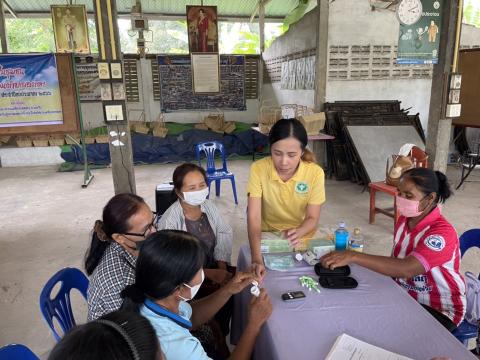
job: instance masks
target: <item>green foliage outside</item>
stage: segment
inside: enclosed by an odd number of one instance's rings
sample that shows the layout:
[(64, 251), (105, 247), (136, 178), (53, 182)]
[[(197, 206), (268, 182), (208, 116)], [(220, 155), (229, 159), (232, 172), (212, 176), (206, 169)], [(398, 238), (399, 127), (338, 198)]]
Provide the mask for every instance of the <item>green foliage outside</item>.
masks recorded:
[[(52, 23), (50, 18), (37, 18), (33, 19), (7, 19), (6, 23), (9, 52), (14, 53), (43, 52), (55, 52), (55, 47)], [(159, 21), (151, 20), (149, 24), (149, 30), (144, 33), (148, 53), (165, 53), (188, 54), (188, 38), (186, 21)], [(247, 23), (219, 22), (219, 45), (221, 53), (258, 54), (260, 46), (258, 23)], [(138, 33), (129, 31), (131, 25), (130, 20), (126, 19), (118, 20), (121, 48), (123, 53), (137, 53), (136, 45)], [(281, 24), (267, 23), (265, 27), (265, 47), (268, 48), (275, 38), (283, 33)], [(95, 24), (93, 19), (88, 19), (88, 25), (90, 44), (92, 53), (98, 52)]]
[(480, 0), (465, 0), (464, 6), (463, 18), (463, 22), (467, 24), (473, 25), (480, 28)]

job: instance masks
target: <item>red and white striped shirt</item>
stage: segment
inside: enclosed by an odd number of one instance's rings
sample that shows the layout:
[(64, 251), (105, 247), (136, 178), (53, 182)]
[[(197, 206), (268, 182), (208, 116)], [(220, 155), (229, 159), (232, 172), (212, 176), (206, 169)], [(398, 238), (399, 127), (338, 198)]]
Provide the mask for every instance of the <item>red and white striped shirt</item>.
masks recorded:
[(438, 207), (437, 207), (412, 229), (408, 228), (406, 217), (401, 216), (395, 226), (392, 256), (396, 258), (405, 258), (410, 255), (415, 257), (424, 267), (426, 273), (407, 279), (397, 278), (396, 281), (407, 290), (410, 295), (420, 303), (428, 306), (444, 314), (458, 326), (465, 315), (466, 306), (465, 283), (460, 273), (460, 253), (458, 236), (452, 225), (442, 216)]

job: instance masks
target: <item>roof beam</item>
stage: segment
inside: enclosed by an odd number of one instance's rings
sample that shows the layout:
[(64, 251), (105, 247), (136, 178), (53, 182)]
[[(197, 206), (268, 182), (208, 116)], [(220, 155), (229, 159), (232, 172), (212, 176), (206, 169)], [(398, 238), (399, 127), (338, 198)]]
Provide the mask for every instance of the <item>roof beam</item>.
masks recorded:
[[(186, 14), (168, 14), (148, 13), (144, 13), (142, 17), (152, 20), (169, 20), (171, 21), (186, 20)], [(23, 18), (43, 18), (50, 17), (52, 13), (45, 11), (46, 12), (39, 11), (34, 12), (17, 12), (8, 17)], [(219, 21), (224, 22), (250, 22), (250, 16), (243, 16), (225, 15), (223, 16), (218, 16)], [(265, 23), (276, 23), (283, 22), (284, 17), (265, 17)], [(118, 19), (131, 19), (131, 14), (129, 13), (118, 13)], [(90, 18), (94, 18), (94, 12), (88, 12), (87, 15)]]
[(11, 6), (10, 6), (6, 0), (3, 0), (3, 8), (8, 11), (11, 15), (12, 17), (17, 18), (17, 16), (15, 12)]

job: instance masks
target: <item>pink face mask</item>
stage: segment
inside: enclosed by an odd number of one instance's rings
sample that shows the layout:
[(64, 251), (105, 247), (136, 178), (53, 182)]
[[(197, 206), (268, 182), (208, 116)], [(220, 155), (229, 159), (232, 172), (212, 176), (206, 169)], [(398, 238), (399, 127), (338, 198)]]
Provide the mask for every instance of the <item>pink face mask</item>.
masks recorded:
[(396, 196), (396, 203), (397, 211), (402, 215), (408, 218), (420, 216), (423, 212), (424, 211), (419, 211), (419, 205), (420, 201), (407, 199), (399, 196)]

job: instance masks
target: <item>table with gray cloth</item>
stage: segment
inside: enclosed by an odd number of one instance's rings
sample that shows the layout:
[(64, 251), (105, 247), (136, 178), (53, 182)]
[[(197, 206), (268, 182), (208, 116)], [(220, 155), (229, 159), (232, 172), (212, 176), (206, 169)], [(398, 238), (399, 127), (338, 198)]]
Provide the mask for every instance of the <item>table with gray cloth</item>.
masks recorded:
[[(296, 267), (285, 272), (267, 270), (267, 274), (262, 285), (270, 296), (273, 307), (273, 314), (263, 327), (257, 339), (254, 352), (254, 358), (259, 360), (292, 359), (324, 359), (339, 335), (345, 333), (369, 343), (414, 359), (422, 360), (430, 359), (436, 356), (445, 356), (453, 360), (462, 359), (476, 359), (456, 338), (444, 328), (405, 291), (390, 278), (356, 265), (351, 265), (351, 276), (357, 280), (359, 285), (356, 289), (340, 290), (320, 288), (321, 292), (309, 291), (300, 285), (298, 278), (303, 275), (311, 276), (317, 280), (313, 268), (302, 261), (297, 263)], [(243, 292), (235, 296), (231, 336), (231, 343), (237, 343), (246, 323), (248, 304), (251, 298), (248, 286)], [(245, 270), (251, 262), (249, 246), (243, 246), (240, 250), (237, 266), (238, 271)], [(306, 295), (306, 299), (294, 302), (283, 302), (280, 295), (291, 290), (302, 290)]]

